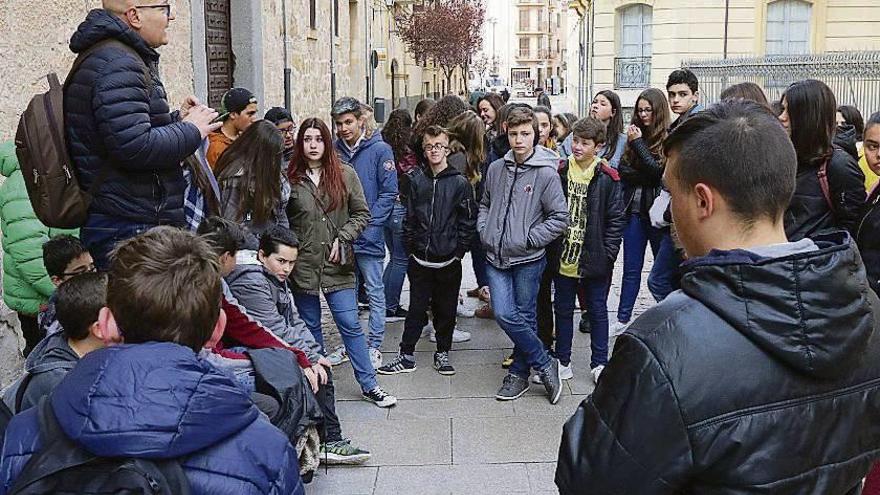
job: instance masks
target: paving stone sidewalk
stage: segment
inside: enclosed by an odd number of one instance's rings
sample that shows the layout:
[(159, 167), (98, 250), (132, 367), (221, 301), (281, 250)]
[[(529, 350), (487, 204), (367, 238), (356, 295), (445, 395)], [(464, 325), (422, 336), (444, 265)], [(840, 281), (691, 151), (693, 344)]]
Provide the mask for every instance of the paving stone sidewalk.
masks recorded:
[[(410, 374), (380, 377), (380, 384), (399, 399), (398, 405), (390, 409), (380, 409), (360, 399), (360, 392), (348, 363), (334, 369), (338, 401), (337, 409), (345, 435), (372, 452), (373, 458), (364, 466), (322, 468), (305, 490), (309, 495), (418, 493), (423, 494), (557, 494), (553, 480), (557, 453), (563, 424), (594, 388), (588, 371), (589, 357), (589, 336), (576, 331), (573, 347), (574, 379), (566, 382), (561, 401), (556, 406), (549, 404), (541, 386), (533, 384), (526, 396), (511, 402), (498, 402), (494, 398), (505, 372), (499, 365), (512, 346), (509, 340), (493, 320), (459, 318), (459, 328), (473, 333), (471, 341), (454, 345), (450, 357), (458, 373), (452, 377), (438, 375), (432, 367), (433, 344), (425, 336), (416, 347), (418, 370)], [(385, 361), (394, 357), (401, 337), (403, 321), (389, 322), (383, 347)], [(614, 322), (619, 296), (622, 265), (618, 262), (609, 299), (609, 318)], [(636, 308), (637, 315), (653, 304), (644, 282), (651, 264), (649, 255)], [(476, 285), (466, 258), (462, 293)], [(467, 305), (476, 307), (477, 299), (465, 299)], [(404, 286), (404, 307), (408, 301), (408, 286)], [(336, 330), (328, 321), (328, 332)]]

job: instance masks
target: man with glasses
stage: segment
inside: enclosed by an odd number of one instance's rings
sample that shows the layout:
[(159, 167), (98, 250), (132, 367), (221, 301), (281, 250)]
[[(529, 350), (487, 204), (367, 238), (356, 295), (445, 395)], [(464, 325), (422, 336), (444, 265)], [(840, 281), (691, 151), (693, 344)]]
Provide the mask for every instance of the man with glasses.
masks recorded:
[(86, 189), (98, 184), (85, 225), (81, 229), (82, 240), (94, 257), (97, 267), (107, 267), (107, 256), (116, 243), (158, 225), (184, 226), (185, 220), (183, 201), (185, 185), (181, 163), (196, 151), (203, 139), (221, 125), (212, 123), (218, 114), (191, 96), (185, 99), (179, 111), (170, 112), (165, 89), (159, 77), (157, 48), (169, 43), (167, 28), (175, 16), (169, 0), (103, 0), (101, 9), (92, 10), (71, 38), (70, 49), (80, 57), (78, 68), (68, 76), (64, 99), (64, 118), (68, 148), (82, 187)]
[(292, 159), (296, 143), (296, 137), (298, 128), (296, 120), (288, 110), (282, 107), (274, 107), (266, 112), (264, 119), (275, 124), (284, 141), (284, 158), (285, 164)]
[[(42, 245), (42, 258), (51, 282), (56, 288), (65, 282), (79, 275), (96, 272), (96, 267), (90, 253), (78, 238), (71, 235), (56, 235)], [(56, 294), (53, 292), (44, 308), (42, 308), (37, 318), (40, 331), (40, 337), (60, 331), (57, 321), (55, 308)]]

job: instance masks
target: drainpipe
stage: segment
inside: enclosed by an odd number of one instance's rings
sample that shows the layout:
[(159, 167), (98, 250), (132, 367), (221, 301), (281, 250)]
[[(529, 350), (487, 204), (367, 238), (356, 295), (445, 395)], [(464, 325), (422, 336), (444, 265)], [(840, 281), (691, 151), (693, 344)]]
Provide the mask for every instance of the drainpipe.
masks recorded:
[(282, 0), (283, 47), (283, 56), (284, 68), (283, 72), (284, 82), (284, 102), (285, 108), (289, 111), (291, 111), (291, 75), (292, 71), (289, 65), (288, 50), (288, 45), (289, 41), (288, 37), (287, 28), (288, 19), (287, 17), (286, 0)]
[(335, 48), (336, 36), (336, 25), (337, 21), (336, 16), (337, 12), (338, 0), (331, 0), (330, 13), (330, 94), (331, 99), (330, 104), (331, 108), (336, 100), (336, 52)]
[(724, 26), (723, 35), (723, 58), (726, 60), (728, 57), (728, 40), (729, 18), (729, 10), (730, 4), (729, 0), (725, 0)]

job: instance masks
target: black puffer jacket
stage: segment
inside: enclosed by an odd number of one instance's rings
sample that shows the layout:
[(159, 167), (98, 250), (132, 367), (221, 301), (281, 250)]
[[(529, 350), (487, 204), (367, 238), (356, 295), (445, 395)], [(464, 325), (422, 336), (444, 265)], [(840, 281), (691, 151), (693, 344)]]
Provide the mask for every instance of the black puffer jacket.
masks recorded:
[[(608, 276), (618, 255), (626, 220), (620, 178), (617, 171), (611, 167), (603, 160), (599, 165), (587, 189), (587, 223), (584, 233), (584, 243), (580, 254), (579, 269), (579, 276), (585, 278), (599, 278)], [(562, 183), (562, 188), (571, 213), (572, 206), (568, 184), (569, 161), (565, 161), (566, 165), (559, 172)], [(559, 256), (565, 255), (564, 250), (566, 232), (559, 238), (557, 247)], [(548, 249), (548, 258), (557, 252)], [(574, 225), (574, 219), (570, 217), (569, 229)]]
[(628, 211), (638, 189), (641, 188), (640, 204), (637, 210), (642, 214), (647, 216), (654, 201), (662, 189), (663, 164), (659, 157), (652, 154), (646, 141), (641, 137), (627, 143), (633, 153), (625, 153), (618, 168), (619, 173), (624, 185), (624, 201), (625, 211)]
[(561, 493), (620, 494), (845, 494), (858, 484), (880, 452), (880, 332), (873, 331), (880, 323), (880, 302), (867, 285), (860, 257), (847, 233), (839, 232), (815, 238), (818, 250), (771, 259), (744, 251), (714, 252), (688, 263), (681, 289), (637, 319), (617, 341), (612, 358), (592, 396), (585, 400), (564, 428), (556, 479)]
[(856, 234), (856, 240), (863, 259), (870, 285), (874, 291), (880, 293), (880, 189), (874, 189), (866, 203), (865, 212), (859, 224)]
[(412, 169), (408, 174), (410, 189), (406, 196), (406, 213), (403, 236), (408, 252), (422, 260), (430, 262), (445, 262), (457, 256), (460, 260), (475, 242), (477, 209), (474, 199), (473, 188), (465, 177), (455, 167), (449, 166), (435, 177), (430, 167)]
[[(114, 170), (104, 182), (91, 205), (90, 212), (145, 224), (180, 224), (184, 223), (183, 196), (185, 186), (180, 163), (197, 149), (202, 138), (196, 125), (177, 121), (177, 114), (171, 114), (158, 70), (158, 53), (117, 17), (102, 9), (91, 11), (70, 40), (70, 50), (79, 53), (106, 39), (114, 38), (134, 48), (143, 57), (141, 62), (122, 49), (112, 46), (103, 47), (89, 57), (74, 75), (64, 97), (66, 134), (72, 159), (83, 187), (87, 189), (103, 168), (109, 164)], [(148, 65), (153, 81), (152, 88), (147, 88), (142, 64)]]
[(823, 193), (818, 176), (819, 165), (799, 163), (796, 178), (796, 186), (794, 195), (784, 217), (786, 235), (790, 240), (795, 241), (808, 237), (812, 237), (823, 230), (832, 229), (845, 229), (854, 233), (861, 216), (866, 197), (864, 182), (864, 175), (855, 159), (842, 149), (835, 148), (827, 168), (827, 177), (831, 201), (834, 206), (832, 209)]

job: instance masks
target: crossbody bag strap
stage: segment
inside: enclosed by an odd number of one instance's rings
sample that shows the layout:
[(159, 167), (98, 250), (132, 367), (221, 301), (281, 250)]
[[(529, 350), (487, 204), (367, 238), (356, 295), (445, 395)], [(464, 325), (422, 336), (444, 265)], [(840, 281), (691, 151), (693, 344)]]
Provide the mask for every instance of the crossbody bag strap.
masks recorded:
[[(310, 186), (306, 186), (306, 188), (310, 193), (314, 199), (316, 203), (321, 209), (325, 217), (336, 232), (335, 237), (338, 238), (339, 228), (328, 214), (323, 202), (315, 192), (316, 188), (314, 185)], [(306, 177), (304, 180), (311, 180)], [(313, 186), (315, 189), (313, 191)]]

